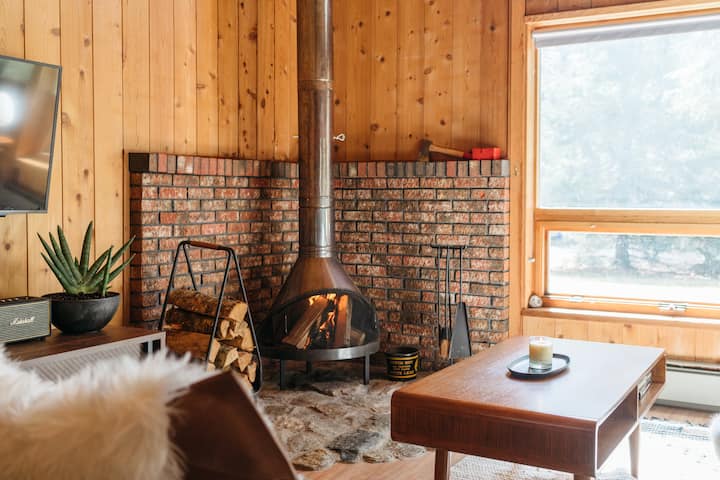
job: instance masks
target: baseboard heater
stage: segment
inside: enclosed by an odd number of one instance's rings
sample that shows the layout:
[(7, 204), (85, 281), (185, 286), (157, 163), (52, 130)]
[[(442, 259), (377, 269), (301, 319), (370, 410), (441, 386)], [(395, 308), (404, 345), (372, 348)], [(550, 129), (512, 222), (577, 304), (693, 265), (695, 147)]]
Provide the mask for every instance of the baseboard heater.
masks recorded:
[(663, 405), (703, 410), (716, 412), (720, 412), (720, 365), (674, 360), (668, 360), (666, 381), (665, 386), (657, 402), (658, 404)]

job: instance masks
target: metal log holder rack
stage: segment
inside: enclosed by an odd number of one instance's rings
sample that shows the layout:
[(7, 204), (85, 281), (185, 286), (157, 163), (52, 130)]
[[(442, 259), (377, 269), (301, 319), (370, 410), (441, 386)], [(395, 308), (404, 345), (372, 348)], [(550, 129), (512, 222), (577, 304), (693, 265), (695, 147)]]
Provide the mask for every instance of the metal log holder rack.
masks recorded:
[[(448, 359), (452, 365), (454, 360), (471, 356), (471, 350), (468, 320), (467, 307), (463, 300), (464, 285), (463, 272), (463, 253), (468, 245), (445, 245), (434, 243), (430, 245), (437, 251), (436, 259), (437, 305), (436, 303), (438, 349), (442, 359)], [(456, 272), (459, 272), (459, 283), (455, 308), (455, 320), (453, 321), (452, 313), (453, 299), (454, 294), (451, 290), (451, 285)], [(458, 259), (458, 268), (454, 270), (450, 269), (452, 259)], [(443, 257), (445, 271), (444, 282), (441, 276), (442, 264)], [(447, 348), (447, 357), (442, 351)], [(447, 347), (443, 345), (444, 341), (448, 343)], [(443, 289), (440, 284), (444, 283)]]
[(164, 328), (169, 295), (174, 287), (175, 276), (180, 253), (184, 254), (186, 264), (193, 289), (198, 292), (198, 284), (195, 277), (188, 252), (189, 247), (205, 250), (221, 251), (225, 253), (226, 259), (223, 278), (218, 296), (217, 306), (213, 325), (205, 355), (205, 365), (207, 363), (212, 342), (215, 337), (230, 269), (232, 264), (236, 272), (242, 297), (247, 306), (247, 321), (254, 345), (254, 356), (256, 357), (257, 367), (256, 377), (253, 386), (254, 391), (258, 392), (262, 386), (263, 373), (262, 368), (262, 359), (260, 353), (247, 294), (236, 253), (232, 248), (208, 242), (185, 240), (179, 243), (176, 250), (161, 313), (160, 330)]

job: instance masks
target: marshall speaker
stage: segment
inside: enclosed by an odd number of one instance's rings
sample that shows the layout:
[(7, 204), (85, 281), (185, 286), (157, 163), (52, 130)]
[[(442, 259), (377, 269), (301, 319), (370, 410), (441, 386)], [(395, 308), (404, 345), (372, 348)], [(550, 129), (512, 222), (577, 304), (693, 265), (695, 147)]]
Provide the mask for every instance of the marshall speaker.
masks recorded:
[(50, 335), (50, 299), (36, 297), (13, 297), (15, 298), (0, 299), (0, 343), (6, 343), (43, 337)]

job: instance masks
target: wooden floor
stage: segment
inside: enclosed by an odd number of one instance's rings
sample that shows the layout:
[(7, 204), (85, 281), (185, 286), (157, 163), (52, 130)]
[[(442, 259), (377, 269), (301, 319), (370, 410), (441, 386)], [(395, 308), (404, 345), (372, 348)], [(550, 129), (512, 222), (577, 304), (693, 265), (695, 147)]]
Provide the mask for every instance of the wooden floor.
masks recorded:
[[(432, 480), (434, 469), (434, 453), (427, 453), (421, 457), (384, 464), (369, 464), (365, 463), (353, 464), (345, 464), (339, 463), (327, 470), (320, 472), (302, 472), (308, 480), (408, 480)], [(461, 454), (453, 454), (451, 460), (454, 465), (465, 456)]]
[[(434, 453), (428, 453), (418, 458), (384, 464), (369, 464), (365, 463), (353, 464), (343, 464), (339, 463), (327, 470), (320, 472), (302, 472), (308, 480), (395, 480), (433, 480)], [(706, 412), (662, 406), (654, 406), (649, 413), (649, 417), (664, 419), (670, 421), (682, 423), (688, 422), (699, 425), (707, 425), (713, 414)], [(453, 454), (451, 460), (453, 464), (461, 460), (465, 456), (460, 454)]]

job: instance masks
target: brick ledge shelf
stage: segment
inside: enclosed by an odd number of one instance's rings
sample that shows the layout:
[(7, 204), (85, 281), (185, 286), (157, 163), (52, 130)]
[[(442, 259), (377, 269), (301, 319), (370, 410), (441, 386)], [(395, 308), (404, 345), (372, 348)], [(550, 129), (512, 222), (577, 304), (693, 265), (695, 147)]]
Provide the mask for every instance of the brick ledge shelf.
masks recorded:
[[(420, 345), (425, 367), (437, 365), (437, 342), (434, 334), (436, 295), (435, 251), (430, 243), (468, 243), (464, 268), (472, 344), (475, 352), (508, 336), (509, 220), (509, 164), (507, 160), (482, 161), (464, 160), (435, 162), (347, 162), (335, 164), (336, 235), (339, 258), (355, 282), (376, 305), (380, 324), (382, 350), (391, 345)], [(137, 255), (131, 267), (131, 322), (152, 327), (158, 320), (174, 251), (179, 241), (188, 238), (219, 243), (233, 247), (238, 253), (255, 318), (261, 322), (296, 257), (298, 234), (298, 190), (297, 163), (144, 153), (128, 153), (131, 176), (130, 219), (131, 233), (138, 236), (133, 248)], [(221, 278), (219, 261), (214, 255), (196, 256), (193, 265), (208, 292), (213, 292)], [(187, 276), (179, 276), (180, 284), (190, 284)], [(237, 285), (231, 284), (230, 293), (237, 293)], [(451, 287), (458, 289), (454, 278)]]

